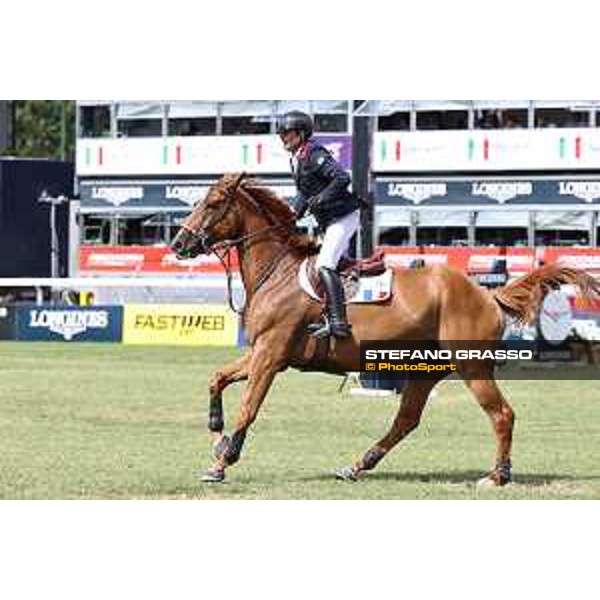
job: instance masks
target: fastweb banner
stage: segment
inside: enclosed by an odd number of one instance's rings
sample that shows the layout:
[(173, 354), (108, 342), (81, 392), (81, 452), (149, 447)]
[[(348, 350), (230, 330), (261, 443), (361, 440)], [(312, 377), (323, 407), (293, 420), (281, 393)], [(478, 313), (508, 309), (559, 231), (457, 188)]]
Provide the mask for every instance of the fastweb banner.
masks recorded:
[(238, 337), (238, 316), (223, 305), (127, 305), (124, 309), (123, 344), (178, 345), (205, 346), (236, 346)]

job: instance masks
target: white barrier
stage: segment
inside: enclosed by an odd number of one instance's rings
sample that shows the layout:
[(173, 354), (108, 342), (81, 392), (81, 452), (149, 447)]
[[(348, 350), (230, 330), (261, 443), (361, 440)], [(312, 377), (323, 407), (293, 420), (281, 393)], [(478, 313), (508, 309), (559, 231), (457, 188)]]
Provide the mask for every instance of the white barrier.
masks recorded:
[[(34, 289), (37, 304), (42, 304), (45, 291), (49, 290), (57, 292), (69, 291), (94, 293), (95, 304), (115, 305), (134, 302), (162, 303), (167, 302), (197, 303), (212, 302), (224, 302), (226, 297), (227, 281), (225, 275), (196, 275), (179, 277), (142, 277), (138, 276), (57, 278), (0, 278), (0, 292), (4, 289)], [(232, 278), (232, 290), (235, 302), (241, 302), (243, 288), (239, 275)]]
[[(211, 288), (222, 287), (226, 282), (226, 277), (222, 275), (196, 275), (181, 277), (137, 277), (133, 276), (127, 277), (109, 277), (105, 276), (99, 277), (57, 278), (0, 278), (0, 288), (7, 287), (46, 287), (56, 289), (84, 287), (145, 287), (149, 286), (172, 287), (207, 287)], [(234, 285), (241, 288), (241, 281), (234, 276)]]

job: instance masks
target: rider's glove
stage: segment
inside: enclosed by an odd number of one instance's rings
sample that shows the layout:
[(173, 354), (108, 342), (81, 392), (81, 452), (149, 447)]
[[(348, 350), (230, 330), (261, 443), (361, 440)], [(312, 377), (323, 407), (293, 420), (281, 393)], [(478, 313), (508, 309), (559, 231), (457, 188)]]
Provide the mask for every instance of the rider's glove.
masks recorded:
[(316, 208), (317, 208), (321, 201), (321, 197), (318, 195), (311, 197), (308, 201), (308, 206), (311, 211), (312, 211)]

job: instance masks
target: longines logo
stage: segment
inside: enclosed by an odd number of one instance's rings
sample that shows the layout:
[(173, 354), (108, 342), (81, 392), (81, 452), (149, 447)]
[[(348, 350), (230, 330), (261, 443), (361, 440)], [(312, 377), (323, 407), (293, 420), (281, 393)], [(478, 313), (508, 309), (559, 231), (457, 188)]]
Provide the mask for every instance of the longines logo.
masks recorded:
[(208, 186), (199, 186), (171, 185), (167, 185), (165, 189), (165, 195), (167, 199), (177, 199), (191, 206), (205, 197), (208, 191)]
[(564, 196), (574, 196), (584, 200), (589, 203), (600, 198), (600, 181), (561, 181), (559, 184), (559, 195)]
[(533, 182), (525, 181), (523, 182), (477, 182), (472, 184), (472, 196), (478, 196), (487, 197), (503, 203), (518, 196), (531, 196), (533, 192)]
[(144, 196), (144, 188), (141, 186), (93, 186), (91, 190), (91, 199), (97, 199), (104, 200), (116, 206), (119, 206), (132, 199), (142, 199)]
[(109, 323), (108, 312), (104, 310), (90, 311), (55, 311), (32, 309), (30, 313), (29, 327), (45, 329), (60, 335), (67, 341), (71, 340), (73, 337), (90, 329), (105, 329)]
[(402, 197), (412, 201), (416, 204), (433, 197), (443, 197), (447, 196), (447, 183), (388, 183), (388, 197)]

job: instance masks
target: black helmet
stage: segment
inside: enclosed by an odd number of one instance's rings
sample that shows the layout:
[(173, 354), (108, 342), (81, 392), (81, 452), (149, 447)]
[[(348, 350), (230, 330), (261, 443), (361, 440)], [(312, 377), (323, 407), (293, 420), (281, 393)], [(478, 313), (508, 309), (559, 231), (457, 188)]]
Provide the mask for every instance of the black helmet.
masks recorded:
[(277, 133), (280, 135), (288, 131), (294, 130), (299, 131), (304, 133), (306, 138), (311, 138), (313, 131), (313, 121), (309, 114), (299, 111), (293, 111), (286, 113), (277, 120)]

